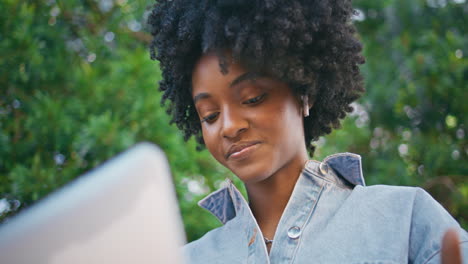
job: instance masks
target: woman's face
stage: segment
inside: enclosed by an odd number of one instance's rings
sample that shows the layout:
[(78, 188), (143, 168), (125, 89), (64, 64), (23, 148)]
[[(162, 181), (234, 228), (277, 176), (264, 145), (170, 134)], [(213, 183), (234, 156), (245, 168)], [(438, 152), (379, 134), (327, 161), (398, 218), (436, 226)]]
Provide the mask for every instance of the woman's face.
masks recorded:
[(223, 75), (220, 71), (218, 57), (213, 54), (207, 54), (202, 57), (194, 68), (192, 79), (192, 95), (201, 123), (203, 138), (207, 148), (215, 158), (240, 178), (245, 184), (258, 182), (266, 179), (280, 170), (295, 162), (305, 162), (307, 155), (304, 139), (301, 103), (286, 84), (273, 79), (259, 76), (254, 77), (253, 73), (246, 72), (239, 64), (231, 64), (227, 75)]

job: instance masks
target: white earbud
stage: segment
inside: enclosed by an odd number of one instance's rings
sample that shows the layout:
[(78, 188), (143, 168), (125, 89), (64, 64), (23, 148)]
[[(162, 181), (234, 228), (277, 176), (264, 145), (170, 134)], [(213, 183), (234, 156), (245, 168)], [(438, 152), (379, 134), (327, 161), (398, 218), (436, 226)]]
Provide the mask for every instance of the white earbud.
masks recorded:
[(309, 115), (309, 109), (308, 96), (304, 95), (302, 96), (301, 96), (303, 104), (303, 113), (304, 117), (308, 117)]

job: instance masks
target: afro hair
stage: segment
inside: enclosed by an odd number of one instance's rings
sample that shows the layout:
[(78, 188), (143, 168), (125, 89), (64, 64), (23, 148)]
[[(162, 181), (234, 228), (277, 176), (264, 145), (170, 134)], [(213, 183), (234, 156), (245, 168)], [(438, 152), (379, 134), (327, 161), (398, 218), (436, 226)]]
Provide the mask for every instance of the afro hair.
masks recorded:
[[(250, 71), (260, 71), (286, 83), (299, 96), (307, 96), (313, 104), (309, 117), (304, 118), (304, 133), (307, 146), (312, 156), (314, 151), (313, 141), (339, 127), (340, 121), (352, 110), (351, 103), (360, 97), (364, 90), (362, 77), (358, 66), (365, 61), (361, 54), (362, 46), (356, 36), (356, 30), (352, 23), (354, 11), (350, 0), (196, 0), (159, 0), (154, 6), (148, 20), (153, 39), (150, 45), (151, 58), (159, 61), (163, 78), (158, 87), (163, 91), (162, 105), (167, 107), (167, 111), (172, 117), (171, 123), (175, 123), (184, 134), (185, 141), (193, 135), (203, 147), (200, 121), (191, 96), (191, 77), (194, 66), (203, 54), (209, 52), (216, 52), (220, 58), (220, 69), (226, 73), (232, 60), (237, 61)], [(227, 59), (225, 51), (229, 51), (231, 60)]]

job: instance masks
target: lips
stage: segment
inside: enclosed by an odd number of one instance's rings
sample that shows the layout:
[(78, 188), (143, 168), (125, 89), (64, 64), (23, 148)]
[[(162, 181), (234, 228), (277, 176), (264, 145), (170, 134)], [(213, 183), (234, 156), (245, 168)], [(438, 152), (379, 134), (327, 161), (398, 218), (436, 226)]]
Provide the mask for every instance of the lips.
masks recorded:
[(256, 145), (260, 143), (260, 141), (249, 141), (247, 142), (241, 142), (231, 145), (226, 155), (225, 156), (226, 160), (230, 158), (232, 155), (232, 159), (233, 158), (245, 152), (250, 149)]

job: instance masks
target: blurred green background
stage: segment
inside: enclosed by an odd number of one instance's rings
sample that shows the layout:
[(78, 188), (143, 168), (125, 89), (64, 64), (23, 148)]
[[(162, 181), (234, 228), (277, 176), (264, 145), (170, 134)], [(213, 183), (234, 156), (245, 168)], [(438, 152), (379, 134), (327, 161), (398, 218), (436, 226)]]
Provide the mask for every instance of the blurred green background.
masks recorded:
[[(189, 242), (220, 224), (212, 215), (197, 207), (196, 202), (208, 193), (219, 187), (226, 177), (231, 177), (240, 186), (240, 182), (212, 159), (207, 151), (197, 152), (193, 140), (186, 144), (175, 127), (168, 124), (169, 118), (159, 104), (160, 96), (156, 83), (161, 78), (157, 63), (149, 59), (148, 44), (151, 38), (146, 32), (145, 22), (152, 4), (150, 0), (101, 0), (33, 1), (1, 0), (0, 17), (0, 221), (7, 221), (10, 216), (35, 202), (72, 179), (139, 141), (151, 141), (161, 146), (170, 161)], [(468, 225), (468, 148), (467, 140), (468, 96), (468, 5), (465, 0), (360, 0), (354, 2), (358, 12), (354, 19), (365, 47), (367, 62), (362, 68), (366, 81), (367, 94), (355, 104), (355, 110), (343, 123), (343, 128), (317, 141), (318, 150), (314, 158), (319, 160), (331, 153), (349, 151), (363, 155), (364, 172), (368, 184), (383, 184), (420, 186), (430, 192), (466, 229)]]

